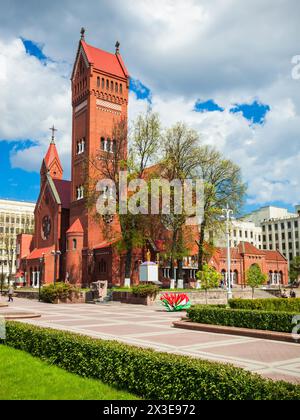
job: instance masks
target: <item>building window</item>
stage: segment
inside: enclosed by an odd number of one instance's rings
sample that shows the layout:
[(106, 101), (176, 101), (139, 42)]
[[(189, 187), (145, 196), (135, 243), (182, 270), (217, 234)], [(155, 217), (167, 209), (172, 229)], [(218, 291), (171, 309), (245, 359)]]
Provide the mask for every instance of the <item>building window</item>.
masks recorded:
[(109, 90), (109, 80), (106, 80), (106, 89)]
[(115, 86), (115, 92), (118, 93), (118, 83), (116, 83)]
[(123, 86), (124, 85), (120, 84), (120, 94), (123, 94)]
[(81, 186), (78, 186), (76, 189), (76, 196), (77, 200), (80, 200), (84, 198), (84, 188), (81, 184)]
[(100, 77), (97, 77), (97, 87), (100, 87)]
[(111, 91), (115, 90), (114, 89), (114, 83), (115, 82), (111, 81)]
[(77, 240), (75, 239), (73, 239), (73, 250), (76, 250), (77, 248)]
[(294, 224), (295, 228), (298, 228), (298, 221), (295, 221)]
[(102, 78), (102, 89), (104, 89), (105, 85), (105, 80), (106, 79)]
[(84, 153), (85, 149), (85, 138), (82, 138), (81, 140), (77, 142), (77, 153), (78, 155)]
[(291, 229), (291, 222), (288, 222), (288, 229)]
[(103, 137), (101, 137), (100, 143), (100, 147), (103, 152), (105, 149), (105, 138)]

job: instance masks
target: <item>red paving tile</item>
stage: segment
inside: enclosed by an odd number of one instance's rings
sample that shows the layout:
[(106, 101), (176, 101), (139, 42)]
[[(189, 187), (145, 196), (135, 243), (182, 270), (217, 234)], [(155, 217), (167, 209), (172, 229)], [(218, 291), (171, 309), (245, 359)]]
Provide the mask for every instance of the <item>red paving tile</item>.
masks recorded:
[(278, 372), (266, 372), (268, 373), (263, 373), (263, 376), (276, 381), (280, 381), (280, 380), (297, 384), (300, 384), (300, 377), (291, 376), (286, 374), (282, 374)]
[(157, 327), (148, 326), (144, 326), (133, 324), (129, 324), (125, 325), (108, 326), (98, 327), (91, 327), (87, 328), (88, 330), (101, 333), (120, 336), (130, 335), (134, 334), (153, 333), (157, 333), (161, 331), (161, 328)]
[(232, 337), (224, 335), (215, 335), (204, 333), (199, 332), (195, 333), (180, 333), (174, 332), (174, 334), (170, 334), (154, 336), (150, 336), (141, 338), (143, 341), (165, 344), (177, 347), (185, 347), (185, 346), (201, 344), (211, 342), (219, 342), (232, 340)]
[(258, 341), (239, 344), (235, 344), (222, 347), (214, 348), (205, 348), (204, 352), (225, 356), (241, 358), (263, 362), (271, 363), (293, 359), (300, 358), (300, 346), (291, 344), (291, 345), (283, 343), (260, 340), (256, 340)]

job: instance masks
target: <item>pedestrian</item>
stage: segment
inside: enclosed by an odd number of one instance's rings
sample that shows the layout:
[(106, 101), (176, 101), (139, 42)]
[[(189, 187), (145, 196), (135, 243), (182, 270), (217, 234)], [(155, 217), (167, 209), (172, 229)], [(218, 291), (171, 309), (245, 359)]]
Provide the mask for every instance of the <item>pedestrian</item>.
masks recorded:
[(13, 286), (9, 285), (8, 292), (8, 302), (13, 302), (13, 298), (14, 290)]

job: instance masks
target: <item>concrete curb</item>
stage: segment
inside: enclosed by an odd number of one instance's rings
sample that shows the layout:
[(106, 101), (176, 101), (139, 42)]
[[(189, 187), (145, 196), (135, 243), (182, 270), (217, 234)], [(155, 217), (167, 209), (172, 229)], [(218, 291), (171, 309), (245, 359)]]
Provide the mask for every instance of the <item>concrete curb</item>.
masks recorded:
[(186, 329), (196, 331), (208, 332), (213, 333), (233, 335), (270, 340), (279, 341), (289, 342), (297, 344), (300, 344), (300, 335), (298, 340), (294, 339), (291, 333), (286, 333), (261, 330), (258, 330), (225, 326), (195, 323), (185, 319), (182, 320), (173, 322), (173, 326), (176, 328)]
[(0, 311), (0, 316), (3, 316), (5, 320), (10, 320), (27, 319), (40, 318), (41, 316), (41, 314), (35, 313), (29, 313), (19, 312), (21, 313), (15, 312), (5, 312), (1, 313)]

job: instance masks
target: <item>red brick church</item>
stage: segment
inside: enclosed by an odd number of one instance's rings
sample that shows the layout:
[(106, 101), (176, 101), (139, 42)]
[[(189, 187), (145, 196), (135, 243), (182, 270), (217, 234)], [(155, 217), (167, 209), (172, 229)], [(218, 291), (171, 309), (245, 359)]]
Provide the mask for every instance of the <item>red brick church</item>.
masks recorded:
[[(112, 153), (116, 141), (113, 137), (113, 128), (116, 122), (122, 119), (127, 121), (129, 82), (129, 75), (119, 51), (119, 42), (114, 53), (109, 53), (89, 45), (85, 41), (84, 30), (82, 30), (71, 79), (72, 87), (72, 161), (71, 181), (63, 180), (63, 170), (55, 142), (55, 128), (52, 129), (52, 138), (47, 152), (42, 162), (40, 174), (40, 192), (35, 211), (35, 235), (18, 235), (17, 255), (19, 268), (17, 276), (28, 286), (37, 287), (39, 283), (48, 284), (57, 281), (66, 281), (75, 284), (88, 286), (93, 281), (108, 280), (109, 284), (122, 285), (124, 281), (124, 261), (111, 242), (107, 241), (102, 225), (98, 223), (87, 208), (84, 193), (85, 178), (92, 169), (85, 163), (100, 150)], [(270, 253), (247, 247), (245, 252), (233, 252), (233, 265), (234, 281), (238, 284), (243, 284), (245, 271), (249, 263), (257, 263), (274, 280), (270, 273), (278, 273), (281, 283), (288, 283), (287, 261), (277, 252)], [(196, 272), (196, 260), (192, 257), (198, 253), (191, 250), (191, 257), (185, 259), (184, 274), (186, 284), (194, 281)], [(210, 262), (222, 273), (226, 273), (226, 264), (223, 251), (219, 250)], [(143, 255), (141, 251), (134, 256), (132, 272), (132, 280), (138, 283), (138, 265)], [(161, 280), (169, 281), (168, 267), (162, 266), (160, 270)], [(120, 230), (116, 219), (112, 224), (117, 237)], [(152, 248), (152, 254), (154, 259), (160, 248), (154, 244)]]

